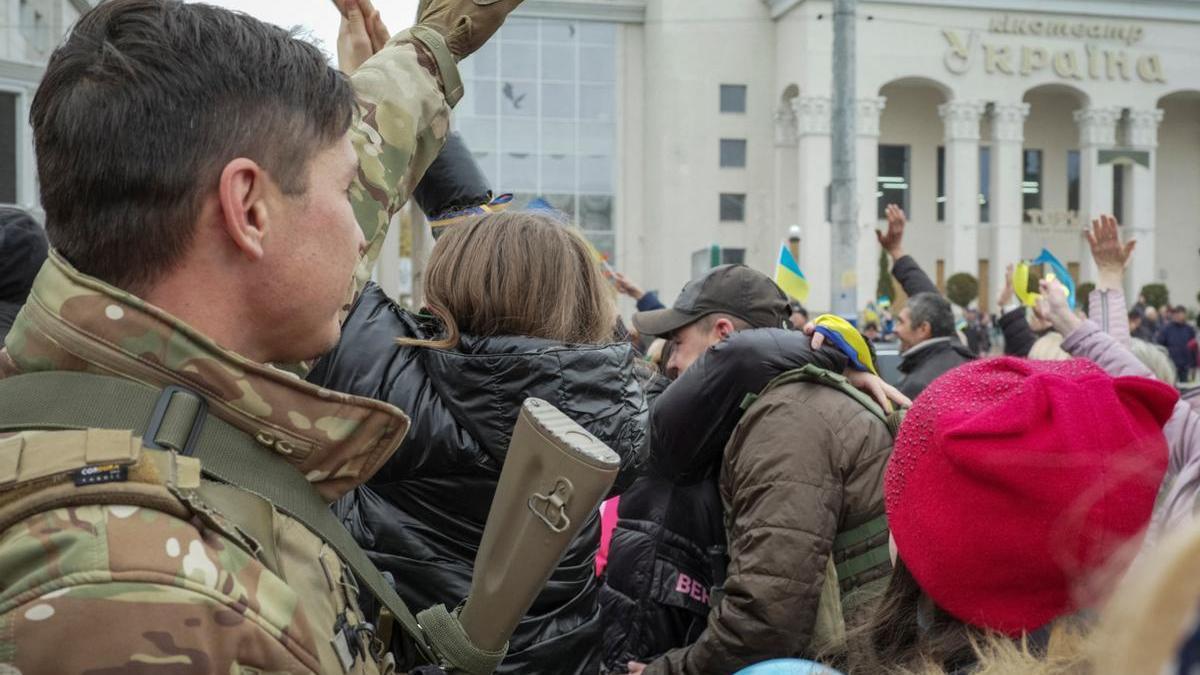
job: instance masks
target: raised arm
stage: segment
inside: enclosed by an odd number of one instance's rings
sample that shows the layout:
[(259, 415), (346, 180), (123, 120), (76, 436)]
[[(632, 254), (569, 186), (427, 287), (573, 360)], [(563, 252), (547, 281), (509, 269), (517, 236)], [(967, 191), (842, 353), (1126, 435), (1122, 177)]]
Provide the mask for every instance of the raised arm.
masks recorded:
[(904, 291), (909, 297), (924, 292), (940, 293), (935, 284), (921, 268), (913, 258), (904, 252), (902, 244), (907, 221), (903, 209), (893, 203), (886, 207), (888, 225), (886, 233), (876, 230), (877, 240), (893, 261), (892, 273), (900, 283)]
[(999, 297), (998, 304), (1001, 313), (998, 320), (998, 324), (1004, 336), (1004, 351), (1006, 355), (1023, 357), (1028, 355), (1037, 337), (1030, 326), (1026, 314), (1026, 308), (1016, 300), (1013, 285), (1013, 265), (1009, 264), (1006, 269), (1005, 286)]
[(1089, 318), (1122, 345), (1129, 346), (1131, 342), (1128, 319), (1123, 291), (1124, 275), (1137, 241), (1122, 242), (1117, 221), (1109, 214), (1092, 221), (1091, 229), (1086, 232), (1092, 256), (1098, 268), (1098, 284), (1089, 297)]
[[(494, 33), (521, 0), (502, 0), (483, 6), (472, 0), (432, 0), (422, 3), (416, 26), (384, 40), (387, 32), (369, 0), (339, 0), (344, 16), (338, 54), (359, 98), (359, 113), (350, 132), (360, 163), (359, 175), (351, 190), (351, 203), (368, 245), (355, 276), (359, 290), (366, 283), (393, 216), (400, 210), (440, 151), (450, 131), (449, 110), (462, 96), (463, 88), (456, 62), (475, 51)], [(365, 49), (374, 53), (365, 59)]]
[[(1163, 430), (1168, 443), (1169, 459), (1167, 475), (1170, 488), (1166, 496), (1157, 506), (1151, 525), (1148, 544), (1158, 538), (1165, 529), (1176, 527), (1193, 517), (1194, 507), (1200, 494), (1200, 414), (1181, 398)], [(1092, 321), (1079, 319), (1066, 305), (1065, 291), (1058, 283), (1048, 284), (1044, 283), (1043, 295), (1038, 311), (1048, 318), (1057, 330), (1066, 336), (1062, 344), (1063, 349), (1073, 356), (1087, 358), (1095, 362), (1113, 376), (1134, 376), (1152, 378), (1154, 374), (1125, 347), (1117, 343), (1114, 337), (1105, 333)]]

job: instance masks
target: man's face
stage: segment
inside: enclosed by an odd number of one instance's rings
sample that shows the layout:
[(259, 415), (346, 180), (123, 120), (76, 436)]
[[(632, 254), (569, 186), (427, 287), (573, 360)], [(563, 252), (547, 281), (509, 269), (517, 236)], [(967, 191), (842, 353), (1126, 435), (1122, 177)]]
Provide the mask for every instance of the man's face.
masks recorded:
[(277, 194), (272, 201), (272, 231), (264, 241), (264, 253), (260, 288), (253, 293), (259, 305), (274, 362), (292, 362), (310, 359), (323, 354), (335, 345), (340, 335), (341, 312), (351, 297), (354, 268), (366, 244), (356, 221), (349, 199), (349, 188), (357, 172), (358, 160), (348, 135), (319, 151), (310, 159), (306, 192), (296, 195)]
[(915, 328), (912, 324), (910, 311), (908, 307), (904, 307), (901, 311), (896, 320), (895, 327), (895, 332), (900, 342), (901, 351), (906, 351), (929, 337), (929, 329), (928, 324), (923, 323), (919, 328)]
[(1173, 315), (1176, 323), (1182, 324), (1187, 322), (1187, 316), (1185, 311), (1175, 311)]
[(676, 379), (681, 375), (708, 349), (719, 342), (729, 333), (721, 331), (720, 322), (707, 328), (708, 323), (702, 319), (677, 330), (671, 336), (671, 354), (667, 366), (667, 376), (672, 379)]
[(802, 331), (808, 322), (808, 318), (803, 312), (792, 312), (790, 315), (790, 321), (794, 329)]

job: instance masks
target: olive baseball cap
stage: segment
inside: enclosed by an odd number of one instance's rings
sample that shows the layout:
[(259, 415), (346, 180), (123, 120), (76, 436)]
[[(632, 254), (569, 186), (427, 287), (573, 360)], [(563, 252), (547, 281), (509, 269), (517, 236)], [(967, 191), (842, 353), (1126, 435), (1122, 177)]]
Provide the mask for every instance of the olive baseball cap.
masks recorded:
[(783, 327), (790, 315), (788, 298), (771, 279), (761, 273), (743, 265), (723, 265), (713, 269), (700, 278), (687, 283), (671, 308), (634, 313), (632, 322), (642, 335), (665, 336), (710, 314), (723, 313), (739, 318), (755, 328)]

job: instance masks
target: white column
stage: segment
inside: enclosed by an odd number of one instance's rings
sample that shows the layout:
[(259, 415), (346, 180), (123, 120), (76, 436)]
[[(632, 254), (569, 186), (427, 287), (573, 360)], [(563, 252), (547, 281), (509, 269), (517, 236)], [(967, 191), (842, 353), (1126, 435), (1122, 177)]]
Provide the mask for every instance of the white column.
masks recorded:
[(859, 234), (857, 251), (856, 272), (858, 283), (858, 301), (861, 307), (874, 300), (878, 279), (878, 259), (880, 250), (874, 231), (878, 223), (877, 213), (878, 144), (880, 132), (880, 118), (887, 101), (885, 97), (858, 99), (857, 106), (856, 178), (858, 194)]
[[(1080, 138), (1080, 205), (1079, 222), (1086, 225), (1100, 214), (1111, 213), (1113, 206), (1113, 173), (1111, 164), (1100, 165), (1098, 160), (1099, 150), (1112, 148), (1116, 141), (1116, 127), (1121, 111), (1119, 107), (1106, 108), (1086, 108), (1075, 111), (1074, 118), (1079, 128)], [(1095, 263), (1086, 251), (1086, 244), (1081, 243), (1082, 278), (1076, 280), (1077, 284), (1087, 281), (1095, 282), (1097, 278)]]
[(989, 217), (993, 232), (993, 257), (990, 262), (990, 275), (989, 286), (995, 296), (1004, 286), (1006, 265), (1017, 263), (1022, 254), (1023, 210), (1022, 176), (1023, 172), (1023, 128), (1031, 106), (1026, 103), (995, 103), (992, 107), (992, 142), (990, 152), (990, 194)]
[(774, 172), (774, 203), (773, 220), (769, 233), (765, 233), (771, 241), (765, 242), (773, 265), (778, 252), (775, 248), (786, 235), (791, 225), (800, 225), (799, 208), (799, 200), (796, 188), (799, 180), (799, 153), (798, 123), (793, 97), (782, 100), (775, 114)]
[(1127, 276), (1129, 291), (1135, 295), (1145, 284), (1157, 281), (1156, 233), (1156, 155), (1158, 126), (1163, 117), (1163, 109), (1130, 109), (1127, 124), (1127, 142), (1133, 149), (1147, 152), (1149, 156), (1148, 167), (1135, 164), (1126, 169), (1126, 210), (1125, 236), (1134, 236), (1138, 242)]
[(945, 137), (945, 230), (948, 235), (947, 275), (965, 271), (976, 276), (978, 267), (979, 179), (979, 155), (980, 119), (986, 105), (979, 101), (951, 101), (937, 107), (943, 122)]
[(831, 289), (828, 282), (831, 272), (831, 228), (826, 216), (826, 191), (831, 179), (830, 99), (826, 97), (803, 96), (795, 99), (799, 139), (799, 159), (798, 186), (800, 223), (803, 233), (800, 263), (810, 284), (809, 306), (817, 313), (831, 309)]

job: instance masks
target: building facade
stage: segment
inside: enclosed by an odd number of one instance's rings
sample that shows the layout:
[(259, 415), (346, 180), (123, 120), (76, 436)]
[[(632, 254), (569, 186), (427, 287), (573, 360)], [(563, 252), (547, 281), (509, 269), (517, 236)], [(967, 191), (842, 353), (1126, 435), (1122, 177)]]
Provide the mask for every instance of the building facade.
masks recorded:
[(97, 0), (0, 0), (0, 16), (3, 20), (0, 36), (0, 204), (20, 206), (40, 214), (40, 207), (32, 135), (28, 120), (30, 106), (50, 54), (72, 25)]
[(875, 296), (879, 251), (874, 235), (885, 203), (901, 203), (911, 218), (905, 246), (933, 277), (968, 271), (980, 279), (982, 304), (994, 299), (1007, 265), (1047, 248), (1076, 271), (1077, 281), (1094, 280), (1082, 228), (1096, 214), (1114, 212), (1140, 243), (1128, 276), (1131, 291), (1151, 282), (1166, 283), (1174, 301), (1195, 306), (1200, 284), (1200, 72), (1200, 3), (1181, 0), (1116, 1), (1112, 0), (895, 0), (860, 2), (856, 24), (856, 150), (858, 249), (856, 275), (832, 280), (827, 196), (831, 164), (832, 3), (827, 0), (528, 0), (488, 48), (463, 63), (469, 90), (455, 118), (498, 190), (540, 197), (570, 214), (618, 268), (669, 298), (720, 248), (720, 260), (745, 262), (769, 273), (790, 227), (800, 226), (800, 261), (812, 288), (809, 305), (826, 309), (836, 284), (855, 284), (860, 306)]

